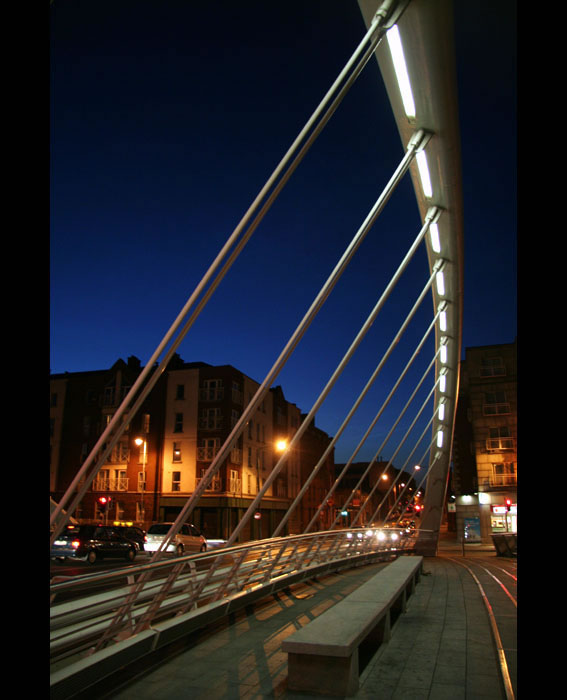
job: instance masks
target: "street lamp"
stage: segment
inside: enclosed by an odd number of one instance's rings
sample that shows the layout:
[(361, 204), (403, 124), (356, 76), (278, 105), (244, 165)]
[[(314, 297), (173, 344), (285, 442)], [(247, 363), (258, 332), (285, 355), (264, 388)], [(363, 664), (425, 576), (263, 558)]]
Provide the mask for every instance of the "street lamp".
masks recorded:
[[(285, 452), (288, 446), (287, 440), (284, 438), (280, 438), (275, 441), (273, 445), (268, 444), (264, 445), (258, 449), (258, 453), (256, 457), (256, 470), (257, 492), (258, 494), (260, 491), (260, 462), (259, 457), (260, 453), (267, 449), (272, 448), (274, 452), (281, 453)], [(262, 539), (261, 512), (257, 511), (254, 515), (254, 519), (258, 521), (258, 539)]]
[(141, 486), (140, 507), (140, 518), (143, 524), (145, 520), (144, 505), (144, 495), (146, 476), (147, 450), (147, 440), (139, 437), (133, 442), (139, 447), (143, 445), (142, 458), (142, 482)]

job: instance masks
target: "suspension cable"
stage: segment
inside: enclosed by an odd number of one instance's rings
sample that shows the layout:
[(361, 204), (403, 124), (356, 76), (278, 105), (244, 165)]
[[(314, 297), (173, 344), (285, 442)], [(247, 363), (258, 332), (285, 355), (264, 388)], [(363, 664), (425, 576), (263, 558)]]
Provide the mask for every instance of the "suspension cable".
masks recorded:
[[(299, 163), (373, 53), (386, 30), (382, 26), (387, 7), (378, 12), (363, 39), (323, 99), (272, 174), (199, 283), (126, 396), (54, 510), (50, 517), (50, 526), (54, 529), (51, 538), (51, 544), (63, 529), (94, 480), (108, 456), (126, 429), (127, 424), (122, 418), (131, 402), (142, 387), (141, 393), (129, 412), (133, 417), (161, 375), (198, 314), (202, 309), (248, 240), (279, 192)], [(306, 137), (329, 103), (332, 97), (353, 67), (354, 71), (302, 150), (254, 222), (254, 226), (239, 245), (200, 305), (156, 369), (153, 368), (159, 357), (181, 325), (188, 312), (203, 291), (253, 215), (260, 203), (281, 174), (300, 144)], [(99, 458), (95, 468), (88, 472), (98, 454)], [(144, 386), (145, 380), (153, 370), (153, 374)], [(371, 45), (364, 49), (369, 40)]]

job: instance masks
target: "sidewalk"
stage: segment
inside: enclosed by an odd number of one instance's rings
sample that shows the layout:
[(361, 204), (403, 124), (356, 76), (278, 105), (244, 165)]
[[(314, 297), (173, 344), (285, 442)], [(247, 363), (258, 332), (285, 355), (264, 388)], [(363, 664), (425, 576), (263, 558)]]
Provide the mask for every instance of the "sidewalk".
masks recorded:
[[(344, 597), (385, 565), (377, 564), (336, 574), (321, 580), (291, 587), (234, 616), (230, 619), (178, 646), (177, 654), (165, 659), (132, 682), (105, 694), (99, 692), (96, 699), (111, 698), (118, 700), (150, 700), (269, 698), (298, 700), (313, 696), (287, 691), (287, 655), (281, 651), (282, 640)], [(465, 569), (444, 556), (424, 559), (424, 575), (408, 602), (407, 612), (398, 619), (389, 642), (382, 645), (361, 674), (361, 685), (356, 697), (377, 700), (458, 700), (468, 698), (502, 700), (503, 695), (489, 621), (477, 586)], [(448, 554), (458, 543), (445, 538), (443, 548)]]

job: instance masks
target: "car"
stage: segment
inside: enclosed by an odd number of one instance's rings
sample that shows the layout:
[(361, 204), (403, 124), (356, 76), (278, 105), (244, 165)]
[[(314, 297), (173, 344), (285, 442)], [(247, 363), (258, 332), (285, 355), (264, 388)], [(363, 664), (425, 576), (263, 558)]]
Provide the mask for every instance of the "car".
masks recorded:
[(114, 529), (120, 533), (124, 537), (129, 540), (133, 541), (139, 545), (139, 550), (143, 552), (145, 548), (146, 538), (146, 534), (144, 530), (138, 527), (134, 526), (127, 526), (121, 525), (119, 526), (114, 526)]
[[(186, 553), (205, 552), (207, 548), (207, 542), (205, 538), (194, 525), (186, 523), (182, 525), (177, 535), (168, 544), (166, 551), (175, 553), (181, 555)], [(146, 535), (145, 551), (156, 552), (160, 545), (171, 528), (173, 523), (163, 522), (165, 523), (156, 523), (150, 526)]]
[(78, 526), (69, 526), (54, 542), (51, 548), (51, 558), (58, 560), (63, 560), (67, 558), (81, 559), (93, 564), (98, 560), (107, 557), (124, 558), (128, 561), (133, 561), (140, 547), (133, 541), (123, 537), (115, 527), (99, 525), (80, 525)]

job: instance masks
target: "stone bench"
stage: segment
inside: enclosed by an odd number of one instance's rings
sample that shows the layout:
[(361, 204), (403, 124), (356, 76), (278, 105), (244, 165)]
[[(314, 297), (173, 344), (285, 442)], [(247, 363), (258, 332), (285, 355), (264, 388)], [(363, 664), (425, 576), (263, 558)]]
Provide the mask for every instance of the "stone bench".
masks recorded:
[(339, 696), (355, 695), (359, 686), (360, 652), (376, 650), (379, 644), (389, 640), (393, 614), (404, 612), (407, 598), (414, 590), (422, 569), (423, 556), (404, 556), (399, 557), (341, 601), (283, 641), (282, 650), (288, 653), (288, 689), (297, 691)]

